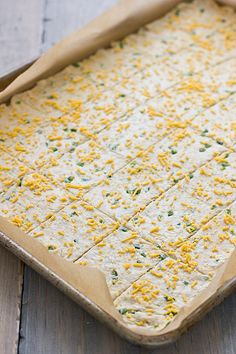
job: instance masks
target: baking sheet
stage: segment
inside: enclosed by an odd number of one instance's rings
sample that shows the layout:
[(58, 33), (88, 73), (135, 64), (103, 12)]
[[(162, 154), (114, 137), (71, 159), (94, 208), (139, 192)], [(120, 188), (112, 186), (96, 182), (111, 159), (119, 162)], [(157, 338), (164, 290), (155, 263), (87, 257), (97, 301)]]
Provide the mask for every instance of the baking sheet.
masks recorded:
[[(107, 323), (120, 334), (136, 343), (152, 346), (169, 342), (178, 337), (182, 332), (229, 292), (233, 289), (236, 282), (236, 250), (232, 255), (218, 270), (209, 287), (203, 291), (188, 305), (181, 309), (173, 321), (164, 329), (160, 331), (141, 328), (130, 330), (124, 322), (122, 317), (114, 307), (109, 291), (107, 287), (104, 274), (95, 268), (82, 266), (69, 262), (58, 256), (50, 253), (36, 240), (31, 238), (14, 226), (10, 224), (4, 219), (0, 217), (0, 242), (41, 273), (75, 300), (85, 307), (90, 312)], [(26, 71), (21, 75), (0, 94), (0, 101), (5, 102), (13, 95), (30, 87), (40, 79), (48, 77), (66, 66), (87, 56), (101, 47), (107, 46), (111, 41), (121, 38), (137, 29), (143, 25), (161, 16), (181, 1), (177, 0), (123, 0), (113, 8), (96, 19), (81, 30), (70, 35), (47, 52)], [(10, 75), (5, 80), (5, 86)], [(236, 2), (228, 0), (229, 3)]]

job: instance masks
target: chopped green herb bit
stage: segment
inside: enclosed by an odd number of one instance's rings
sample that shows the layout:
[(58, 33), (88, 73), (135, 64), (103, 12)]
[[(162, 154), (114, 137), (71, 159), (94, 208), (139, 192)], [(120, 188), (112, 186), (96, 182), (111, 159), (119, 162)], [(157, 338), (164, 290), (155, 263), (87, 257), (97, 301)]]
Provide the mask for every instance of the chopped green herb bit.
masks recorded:
[(135, 195), (139, 195), (141, 192), (141, 188), (136, 188), (138, 189), (127, 189), (126, 192), (128, 194)]
[(227, 166), (228, 168), (229, 164), (226, 160), (225, 162), (223, 162), (221, 163), (222, 169), (223, 170), (225, 170)]
[(132, 167), (135, 167), (137, 163), (134, 161), (130, 163), (131, 168)]
[(118, 278), (118, 273), (114, 268), (111, 272), (112, 283), (115, 284), (117, 282)]
[(21, 187), (22, 185), (23, 178), (22, 176), (19, 180), (18, 186)]
[(180, 15), (180, 9), (178, 9), (175, 11), (175, 15), (178, 16)]
[(205, 136), (209, 131), (208, 129), (204, 129), (201, 133), (201, 136)]
[(163, 254), (161, 254), (160, 253), (159, 258), (162, 260), (166, 259), (167, 255)]
[(57, 247), (53, 245), (49, 245), (47, 248), (49, 249), (47, 250), (55, 250), (56, 248)]
[(65, 183), (69, 183), (73, 181), (74, 180), (74, 176), (71, 176), (67, 177), (64, 181)]
[(211, 145), (207, 143), (203, 145), (206, 147), (204, 148), (210, 148), (211, 146)]
[(127, 313), (128, 311), (128, 309), (126, 308), (121, 308), (120, 310), (119, 308), (119, 313), (123, 315)]
[(116, 144), (110, 147), (112, 151), (115, 151), (117, 149), (118, 145), (119, 144)]
[(82, 162), (78, 162), (77, 165), (81, 167), (85, 166), (84, 165), (84, 163)]
[(139, 188), (134, 191), (134, 195), (139, 195), (141, 192), (141, 188)]
[(132, 245), (136, 248), (134, 249), (140, 249), (141, 248), (139, 244), (134, 244)]

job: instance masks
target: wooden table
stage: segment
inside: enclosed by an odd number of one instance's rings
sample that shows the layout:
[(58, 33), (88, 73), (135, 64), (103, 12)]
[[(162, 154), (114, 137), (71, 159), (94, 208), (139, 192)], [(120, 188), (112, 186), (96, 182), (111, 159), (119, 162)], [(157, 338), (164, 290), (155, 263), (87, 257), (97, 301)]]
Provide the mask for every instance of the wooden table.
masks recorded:
[[(145, 354), (149, 353), (178, 354), (236, 354), (236, 294), (232, 295), (193, 328), (176, 343), (159, 350), (147, 350), (127, 343), (93, 318), (32, 270), (23, 264), (15, 257), (0, 247), (0, 354), (11, 354), (15, 353), (26, 354)], [(6, 0), (0, 2), (0, 75), (22, 64), (39, 55), (66, 34), (83, 25), (114, 3), (114, 0)]]

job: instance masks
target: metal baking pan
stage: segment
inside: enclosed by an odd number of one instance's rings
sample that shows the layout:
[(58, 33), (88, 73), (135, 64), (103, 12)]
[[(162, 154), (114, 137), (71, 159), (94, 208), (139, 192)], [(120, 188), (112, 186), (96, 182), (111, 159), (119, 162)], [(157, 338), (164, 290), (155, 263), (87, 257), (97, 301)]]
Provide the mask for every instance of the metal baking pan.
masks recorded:
[[(40, 261), (34, 256), (33, 252), (29, 252), (21, 246), (5, 233), (0, 231), (0, 244), (1, 244), (10, 251), (48, 280), (58, 288), (100, 321), (104, 323), (115, 331), (117, 334), (131, 342), (140, 345), (148, 347), (158, 347), (173, 342), (182, 334), (200, 319), (215, 306), (236, 289), (236, 277), (235, 277), (226, 283), (216, 292), (209, 298), (203, 304), (190, 314), (178, 329), (170, 331), (165, 334), (159, 334), (151, 336), (147, 336), (135, 333), (119, 322), (95, 303), (88, 299), (85, 295), (69, 284), (65, 278), (61, 277), (55, 272), (47, 267), (44, 263)], [(7, 86), (19, 75), (31, 65), (35, 60), (32, 61), (5, 75), (0, 80), (0, 90), (4, 89)]]
[(32, 60), (26, 63), (21, 66), (16, 68), (9, 72), (8, 72), (1, 77), (0, 78), (0, 91), (4, 90), (12, 81), (26, 70), (39, 58), (33, 58)]

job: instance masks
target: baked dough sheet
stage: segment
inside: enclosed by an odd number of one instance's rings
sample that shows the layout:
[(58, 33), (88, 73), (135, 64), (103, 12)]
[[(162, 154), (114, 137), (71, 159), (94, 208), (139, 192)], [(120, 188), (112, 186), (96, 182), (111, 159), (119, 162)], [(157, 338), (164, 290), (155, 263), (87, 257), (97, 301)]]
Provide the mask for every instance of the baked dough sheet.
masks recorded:
[(236, 236), (236, 14), (233, 9), (217, 5), (214, 1), (196, 0), (180, 4), (163, 17), (143, 27), (135, 33), (112, 43), (109, 48), (99, 50), (88, 58), (67, 67), (55, 75), (40, 81), (32, 89), (15, 95), (9, 105), (0, 104), (0, 215), (45, 246), (48, 251), (76, 264), (96, 267), (104, 273), (114, 304), (129, 329), (143, 328), (158, 331), (168, 327), (178, 313), (210, 285), (220, 266), (226, 262), (235, 250)]

